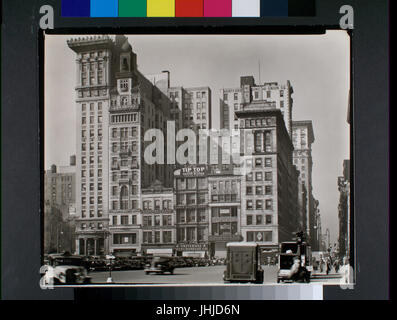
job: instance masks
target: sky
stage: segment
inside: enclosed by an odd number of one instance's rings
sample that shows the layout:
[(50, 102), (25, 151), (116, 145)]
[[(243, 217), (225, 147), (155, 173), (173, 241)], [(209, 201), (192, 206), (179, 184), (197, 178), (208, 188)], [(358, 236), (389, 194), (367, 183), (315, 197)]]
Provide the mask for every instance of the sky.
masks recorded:
[[(332, 30), (323, 35), (128, 35), (129, 41), (137, 56), (138, 68), (142, 74), (159, 73), (164, 70), (170, 71), (171, 86), (195, 87), (200, 86), (209, 86), (212, 91), (212, 126), (219, 129), (219, 93), (222, 88), (239, 87), (240, 76), (253, 75), (256, 83), (263, 82), (285, 82), (289, 80), (294, 88), (292, 120), (312, 120), (315, 140), (312, 146), (313, 170), (313, 195), (319, 202), (323, 233), (329, 228), (332, 242), (336, 242), (338, 235), (338, 213), (339, 193), (337, 185), (337, 177), (342, 175), (343, 159), (349, 159), (349, 126), (347, 122), (348, 96), (350, 81), (350, 46), (349, 37), (344, 30)], [(66, 40), (75, 36), (69, 35), (46, 35), (45, 42), (45, 168), (49, 168), (51, 164), (68, 165), (70, 155), (76, 154), (76, 123), (75, 98), (76, 72), (75, 54), (67, 45)]]

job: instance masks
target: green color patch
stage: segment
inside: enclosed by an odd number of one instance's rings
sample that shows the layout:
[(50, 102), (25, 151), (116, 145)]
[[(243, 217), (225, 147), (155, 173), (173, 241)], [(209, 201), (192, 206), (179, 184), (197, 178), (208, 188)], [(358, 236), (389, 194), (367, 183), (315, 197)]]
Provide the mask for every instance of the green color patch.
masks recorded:
[(119, 0), (119, 17), (146, 17), (147, 15), (147, 0)]

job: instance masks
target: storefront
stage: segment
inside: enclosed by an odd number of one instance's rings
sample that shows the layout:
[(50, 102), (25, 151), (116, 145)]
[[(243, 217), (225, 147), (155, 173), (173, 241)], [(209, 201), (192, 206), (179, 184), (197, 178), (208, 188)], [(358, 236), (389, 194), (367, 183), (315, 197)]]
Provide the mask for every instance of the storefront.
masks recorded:
[(205, 258), (209, 257), (208, 252), (208, 244), (204, 243), (196, 243), (190, 244), (184, 243), (180, 243), (176, 245), (176, 255), (178, 256), (191, 257), (196, 257)]

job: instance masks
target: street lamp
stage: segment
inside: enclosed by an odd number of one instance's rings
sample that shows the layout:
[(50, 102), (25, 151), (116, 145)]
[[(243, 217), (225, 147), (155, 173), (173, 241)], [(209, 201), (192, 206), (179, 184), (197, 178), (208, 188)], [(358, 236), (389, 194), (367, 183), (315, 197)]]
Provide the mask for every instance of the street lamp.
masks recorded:
[(111, 271), (112, 267), (112, 262), (115, 257), (114, 256), (110, 254), (110, 247), (109, 240), (110, 232), (106, 230), (105, 229), (103, 233), (104, 235), (104, 240), (107, 240), (108, 246), (107, 244), (108, 253), (106, 256), (106, 258), (109, 262), (109, 276), (107, 279), (107, 283), (113, 283), (112, 275)]

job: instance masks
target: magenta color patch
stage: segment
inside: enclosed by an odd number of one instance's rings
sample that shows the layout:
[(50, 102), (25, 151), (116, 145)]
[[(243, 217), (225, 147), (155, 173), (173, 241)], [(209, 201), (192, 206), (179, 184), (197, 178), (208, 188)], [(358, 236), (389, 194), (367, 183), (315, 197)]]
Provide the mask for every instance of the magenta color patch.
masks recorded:
[(232, 15), (232, 0), (204, 0), (204, 17), (231, 17)]

